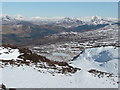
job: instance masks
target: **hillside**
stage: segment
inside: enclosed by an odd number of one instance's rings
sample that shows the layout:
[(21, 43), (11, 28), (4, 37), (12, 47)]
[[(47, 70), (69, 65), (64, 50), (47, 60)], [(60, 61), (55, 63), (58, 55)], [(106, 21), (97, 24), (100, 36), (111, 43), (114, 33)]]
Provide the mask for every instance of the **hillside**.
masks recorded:
[[(67, 88), (85, 88), (83, 87), (90, 88), (117, 88), (118, 86), (118, 78), (119, 74), (117, 72), (118, 64), (119, 63), (115, 61), (119, 59), (117, 51), (118, 49), (116, 46), (116, 48), (112, 46), (108, 47), (103, 47), (84, 49), (86, 50), (82, 53), (77, 58), (73, 60), (68, 62), (69, 63), (54, 61), (48, 60), (48, 59), (39, 55), (33, 53), (29, 50), (24, 48), (19, 48), (15, 46), (7, 45), (5, 45), (0, 47), (0, 58), (2, 62), (0, 65), (2, 72), (2, 78), (3, 78), (1, 82), (7, 87), (12, 88), (42, 88), (62, 88), (60, 87)], [(109, 56), (107, 58), (99, 59), (103, 57), (103, 53), (105, 53)], [(98, 60), (100, 59), (101, 61)], [(34, 82), (35, 84), (32, 83)], [(9, 73), (9, 77), (8, 75)], [(92, 80), (92, 84), (91, 82)]]

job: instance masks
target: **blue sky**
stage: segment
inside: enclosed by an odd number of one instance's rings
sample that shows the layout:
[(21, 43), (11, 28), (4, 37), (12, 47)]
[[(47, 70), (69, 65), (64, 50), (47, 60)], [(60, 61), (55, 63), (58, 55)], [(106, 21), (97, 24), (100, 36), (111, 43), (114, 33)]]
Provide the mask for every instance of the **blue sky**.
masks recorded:
[(61, 16), (72, 17), (77, 17), (92, 16), (96, 15), (106, 17), (117, 17), (118, 9), (117, 2), (3, 2), (2, 4), (3, 14), (9, 14), (11, 15), (20, 14), (27, 17), (39, 16), (42, 17), (57, 17)]

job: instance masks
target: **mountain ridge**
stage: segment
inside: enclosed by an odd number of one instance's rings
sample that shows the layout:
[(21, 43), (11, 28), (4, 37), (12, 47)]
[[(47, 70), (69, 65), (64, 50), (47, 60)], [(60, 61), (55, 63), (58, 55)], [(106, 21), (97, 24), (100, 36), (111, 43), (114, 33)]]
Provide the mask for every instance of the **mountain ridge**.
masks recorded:
[[(48, 37), (55, 34), (59, 34), (65, 32), (75, 32), (75, 33), (79, 32), (83, 32), (96, 30), (101, 29), (108, 26), (113, 26), (117, 25), (113, 19), (113, 21), (105, 19), (102, 19), (104, 18), (98, 16), (94, 16), (90, 19), (89, 20), (91, 21), (84, 21), (77, 18), (64, 17), (57, 19), (49, 18), (49, 21), (46, 17), (44, 20), (41, 19), (37, 21), (32, 21), (25, 19), (24, 18), (24, 17), (20, 15), (16, 16), (3, 15), (3, 18), (1, 18), (2, 22), (2, 28), (1, 26), (3, 39), (3, 44), (15, 44), (26, 43), (26, 41), (28, 41), (30, 42), (34, 40), (35, 41), (40, 40), (47, 37), (48, 35)], [(59, 37), (59, 39), (66, 38), (67, 41), (70, 38), (65, 36), (63, 37)], [(41, 42), (44, 41), (43, 39)]]
[(96, 24), (100, 24), (107, 23), (113, 21), (117, 21), (117, 19), (113, 18), (104, 18), (100, 16), (92, 16), (88, 18), (90, 19), (87, 18), (88, 20), (87, 21), (83, 19), (87, 19), (86, 18), (86, 17), (82, 17), (82, 19), (80, 18), (66, 17), (48, 17), (50, 18), (46, 17), (38, 17), (40, 16), (36, 17), (31, 17), (27, 18), (21, 15), (13, 15), (15, 16), (6, 15), (2, 14), (4, 15), (0, 16), (1, 19), (2, 17), (2, 21), (8, 21), (12, 20), (10, 21), (14, 20), (12, 21), (17, 20), (25, 21), (34, 22), (43, 22), (44, 25), (46, 21), (47, 24), (51, 23), (55, 23), (58, 24), (56, 23), (67, 22), (78, 22), (76, 23), (81, 22), (86, 22), (90, 21), (94, 23), (91, 24), (95, 24), (96, 21)]

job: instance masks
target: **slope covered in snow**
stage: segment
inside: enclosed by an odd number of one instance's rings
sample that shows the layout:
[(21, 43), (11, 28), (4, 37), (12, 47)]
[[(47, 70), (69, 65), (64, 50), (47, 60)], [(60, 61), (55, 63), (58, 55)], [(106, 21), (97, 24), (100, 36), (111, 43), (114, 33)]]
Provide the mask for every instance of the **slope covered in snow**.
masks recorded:
[[(78, 56), (75, 60), (68, 62), (71, 64), (64, 63), (62, 62), (50, 61), (44, 57), (42, 57), (33, 53), (27, 49), (18, 48), (14, 47), (15, 48), (9, 47), (0, 47), (1, 56), (0, 58), (2, 61), (2, 63), (0, 63), (0, 68), (2, 71), (0, 78), (1, 77), (2, 77), (2, 81), (1, 81), (6, 87), (23, 88), (118, 88), (118, 75), (117, 71), (118, 65), (117, 60), (118, 62), (119, 57), (117, 57), (118, 53), (117, 52), (118, 48), (116, 47), (110, 46), (108, 47), (101, 47), (91, 48), (85, 49), (83, 53)], [(8, 58), (8, 55), (12, 56), (10, 55), (14, 53), (17, 53), (13, 55), (16, 57), (11, 60), (11, 58)], [(105, 59), (101, 57), (104, 57), (103, 53), (108, 56)], [(7, 55), (7, 58), (2, 58), (2, 55)], [(39, 59), (41, 60), (36, 60)], [(17, 60), (16, 58), (17, 56)], [(100, 62), (99, 60), (100, 58)]]
[[(44, 73), (41, 73), (35, 70), (31, 67), (26, 66), (22, 67), (16, 67), (14, 68), (10, 66), (9, 68), (7, 67), (6, 66), (3, 70), (3, 82), (7, 87), (28, 88), (117, 88), (118, 86), (119, 85), (115, 82), (117, 82), (117, 78), (113, 77), (108, 77), (107, 75), (103, 77), (100, 78), (96, 76), (96, 77), (92, 74), (88, 72), (83, 70), (79, 71), (74, 74), (69, 75), (59, 74), (55, 74), (55, 76), (53, 76), (49, 73), (45, 72), (45, 70), (44, 69)], [(9, 73), (9, 77), (8, 75)]]
[(81, 53), (83, 54), (80, 54), (78, 58), (77, 58), (71, 62), (73, 66), (78, 67), (82, 69), (87, 69), (85, 70), (91, 69), (95, 69), (103, 71), (110, 73), (118, 74), (118, 60), (120, 63), (120, 58), (118, 52), (118, 47), (108, 46), (106, 47), (102, 47), (90, 48), (86, 49)]
[(21, 54), (20, 53), (18, 49), (11, 49), (10, 47), (6, 48), (4, 47), (0, 47), (0, 59), (5, 60), (10, 60), (14, 59), (15, 60), (19, 58), (17, 57)]

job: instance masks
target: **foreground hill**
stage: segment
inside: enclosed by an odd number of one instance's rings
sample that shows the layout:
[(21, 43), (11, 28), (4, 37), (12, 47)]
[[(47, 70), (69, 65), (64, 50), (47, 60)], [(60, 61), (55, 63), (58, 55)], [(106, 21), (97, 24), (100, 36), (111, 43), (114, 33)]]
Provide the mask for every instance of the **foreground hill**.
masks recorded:
[[(119, 75), (117, 70), (118, 66), (118, 62), (117, 62), (119, 59), (117, 51), (119, 49), (116, 47), (111, 46), (109, 47), (101, 47), (85, 49), (86, 50), (73, 60), (68, 62), (68, 63), (48, 60), (48, 59), (39, 55), (33, 53), (29, 50), (24, 48), (20, 48), (13, 46), (9, 45), (5, 45), (0, 47), (0, 58), (2, 62), (2, 64), (0, 64), (0, 69), (2, 72), (2, 78), (3, 78), (1, 82), (7, 87), (22, 88), (70, 88), (118, 88), (118, 83), (119, 83), (118, 79)], [(104, 54), (107, 55), (107, 58), (102, 58)]]

